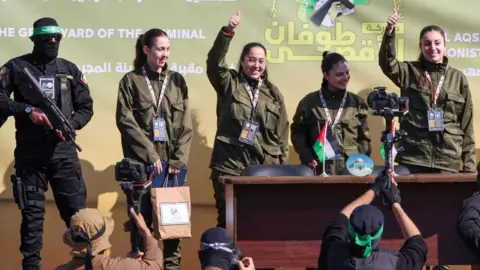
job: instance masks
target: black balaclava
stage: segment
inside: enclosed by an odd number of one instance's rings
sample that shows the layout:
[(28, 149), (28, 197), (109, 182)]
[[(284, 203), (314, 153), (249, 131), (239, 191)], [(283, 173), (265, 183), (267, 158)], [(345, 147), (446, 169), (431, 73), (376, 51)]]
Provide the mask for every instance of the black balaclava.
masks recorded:
[(39, 60), (48, 62), (54, 59), (58, 56), (58, 52), (61, 38), (62, 38), (62, 32), (55, 19), (51, 18), (41, 18), (34, 22), (33, 27), (34, 28), (33, 33), (29, 38), (34, 42), (33, 55)]

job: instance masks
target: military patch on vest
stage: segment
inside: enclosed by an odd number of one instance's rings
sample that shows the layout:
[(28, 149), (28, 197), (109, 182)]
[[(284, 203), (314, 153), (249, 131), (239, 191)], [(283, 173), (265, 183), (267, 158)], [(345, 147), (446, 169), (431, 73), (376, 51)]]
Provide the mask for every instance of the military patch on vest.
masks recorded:
[(5, 66), (1, 66), (3, 67), (0, 67), (0, 80), (2, 80), (2, 78), (6, 75), (7, 71), (7, 68)]
[(84, 74), (82, 72), (81, 81), (85, 84), (87, 84), (87, 80)]

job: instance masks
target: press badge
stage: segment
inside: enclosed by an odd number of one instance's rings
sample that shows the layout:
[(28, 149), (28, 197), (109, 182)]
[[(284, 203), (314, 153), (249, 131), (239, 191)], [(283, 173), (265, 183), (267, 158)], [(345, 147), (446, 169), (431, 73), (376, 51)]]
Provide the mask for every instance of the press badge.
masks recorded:
[(165, 120), (162, 118), (157, 118), (153, 120), (153, 138), (154, 142), (166, 142), (168, 139), (167, 133)]
[(256, 135), (258, 128), (258, 124), (254, 122), (247, 120), (244, 124), (242, 128), (241, 135), (240, 133), (239, 141), (246, 144), (253, 145), (255, 140)]
[(439, 109), (430, 109), (428, 112), (428, 125), (429, 131), (442, 131), (444, 130), (444, 126), (443, 111)]
[(55, 78), (53, 77), (40, 77), (39, 82), (40, 85), (43, 91), (49, 98), (53, 100), (55, 99), (55, 94), (54, 96), (55, 90)]

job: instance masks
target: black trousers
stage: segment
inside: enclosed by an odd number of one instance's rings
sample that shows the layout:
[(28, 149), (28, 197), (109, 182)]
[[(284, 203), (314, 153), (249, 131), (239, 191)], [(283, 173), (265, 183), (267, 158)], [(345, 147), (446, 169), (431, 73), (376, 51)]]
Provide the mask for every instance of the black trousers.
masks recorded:
[(16, 176), (20, 178), (24, 191), (25, 207), (21, 212), (22, 216), (21, 231), (21, 241), (20, 250), (23, 255), (22, 266), (24, 270), (40, 269), (41, 261), (40, 252), (43, 245), (43, 228), (45, 208), (45, 193), (48, 189), (48, 183), (50, 183), (54, 197), (56, 205), (67, 228), (69, 228), (71, 216), (81, 209), (86, 207), (86, 187), (83, 178), (80, 163), (77, 155), (71, 158), (56, 159), (48, 161), (36, 159), (17, 159), (15, 164)]

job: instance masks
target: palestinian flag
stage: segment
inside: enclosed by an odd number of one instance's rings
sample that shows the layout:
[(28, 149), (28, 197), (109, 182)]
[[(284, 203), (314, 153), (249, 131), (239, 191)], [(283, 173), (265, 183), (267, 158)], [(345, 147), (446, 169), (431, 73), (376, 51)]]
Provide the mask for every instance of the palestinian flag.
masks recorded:
[(322, 128), (313, 147), (314, 150), (320, 162), (324, 163), (323, 162), (327, 160), (336, 159), (340, 156), (340, 146), (332, 131), (332, 129), (328, 127), (328, 123), (325, 123)]
[[(385, 145), (383, 142), (381, 148), (380, 153), (383, 160), (387, 159), (386, 158), (386, 154)], [(394, 120), (392, 124), (391, 130), (391, 134), (394, 136), (395, 136), (396, 128), (396, 121)], [(393, 145), (392, 148), (392, 157), (394, 161), (396, 156), (397, 152), (395, 145)]]

